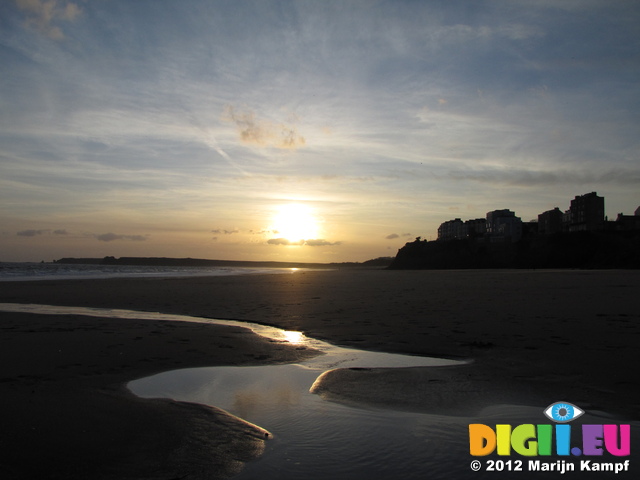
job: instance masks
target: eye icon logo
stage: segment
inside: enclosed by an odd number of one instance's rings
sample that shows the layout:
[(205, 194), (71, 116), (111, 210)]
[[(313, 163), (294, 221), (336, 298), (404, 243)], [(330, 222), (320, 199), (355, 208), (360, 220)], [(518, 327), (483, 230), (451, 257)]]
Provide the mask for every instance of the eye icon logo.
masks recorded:
[(544, 411), (544, 414), (550, 419), (558, 423), (566, 423), (576, 419), (585, 413), (582, 409), (568, 402), (556, 402), (547, 407)]

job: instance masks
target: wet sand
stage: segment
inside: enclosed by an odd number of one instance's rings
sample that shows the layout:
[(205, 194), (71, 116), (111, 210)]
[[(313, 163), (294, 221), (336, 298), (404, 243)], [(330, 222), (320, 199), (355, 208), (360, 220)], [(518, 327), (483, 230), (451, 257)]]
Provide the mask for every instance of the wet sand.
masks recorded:
[(111, 319), (64, 315), (41, 315), (0, 312), (0, 405), (2, 413), (2, 427), (0, 431), (0, 479), (120, 479), (225, 478), (237, 473), (244, 463), (262, 454), (267, 431), (215, 408), (166, 400), (144, 400), (136, 397), (123, 386), (129, 381), (164, 371), (190, 367), (222, 365), (249, 365), (297, 362), (314, 355), (313, 350), (294, 347), (259, 337), (247, 329), (180, 322)]
[[(640, 418), (640, 388), (634, 368), (640, 336), (640, 271), (421, 271), (339, 270), (297, 272), (292, 274), (170, 279), (126, 279), (0, 283), (0, 302), (119, 308), (267, 323), (347, 346), (391, 352), (474, 359), (470, 365), (433, 369), (339, 370), (326, 375), (318, 391), (328, 399), (435, 413), (470, 414), (486, 405), (508, 403), (546, 406), (562, 399), (586, 409), (607, 411), (632, 421)], [(201, 365), (227, 365), (293, 361), (310, 353), (256, 338), (242, 329), (128, 320), (101, 320), (78, 317), (48, 317), (1, 312), (0, 402), (10, 420), (0, 434), (2, 478), (15, 478), (24, 465), (46, 474), (39, 478), (88, 478), (138, 478), (180, 478), (188, 464), (197, 478), (223, 478), (262, 449), (262, 432), (216, 410), (172, 402), (135, 399), (121, 388), (124, 382), (159, 371)], [(211, 448), (220, 453), (209, 465), (201, 453)]]

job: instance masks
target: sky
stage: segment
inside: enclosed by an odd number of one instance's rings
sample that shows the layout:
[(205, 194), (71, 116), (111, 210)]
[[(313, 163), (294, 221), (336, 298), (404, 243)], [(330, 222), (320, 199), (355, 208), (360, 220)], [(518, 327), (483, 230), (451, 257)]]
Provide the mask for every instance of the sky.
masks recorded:
[(102, 0), (2, 0), (0, 10), (0, 261), (50, 261), (64, 257), (157, 256), (241, 260), (344, 262), (391, 256), (413, 238), (436, 239), (438, 226), (446, 220), (484, 218), (488, 211), (509, 208), (526, 222), (555, 207), (567, 210), (573, 197), (594, 191), (605, 198), (606, 213), (611, 220), (619, 213), (632, 214), (640, 204), (640, 3), (634, 0), (394, 0), (390, 1)]

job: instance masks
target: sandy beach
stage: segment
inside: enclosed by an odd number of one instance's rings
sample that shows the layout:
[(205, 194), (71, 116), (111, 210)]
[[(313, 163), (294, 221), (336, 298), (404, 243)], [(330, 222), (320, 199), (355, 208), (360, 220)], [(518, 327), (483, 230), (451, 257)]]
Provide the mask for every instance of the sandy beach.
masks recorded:
[[(338, 370), (327, 375), (320, 389), (326, 398), (415, 411), (467, 414), (484, 406), (507, 403), (545, 406), (562, 399), (587, 409), (605, 411), (630, 421), (640, 419), (640, 386), (633, 371), (640, 334), (640, 305), (636, 297), (640, 286), (640, 271), (397, 271), (363, 270), (300, 271), (290, 274), (186, 278), (16, 282), (0, 283), (0, 302), (116, 308), (258, 322), (298, 331), (336, 344), (374, 350), (474, 360), (468, 365), (431, 371), (427, 369)], [(250, 365), (298, 361), (315, 353), (263, 339), (244, 329), (197, 324), (21, 314), (0, 312), (0, 400), (6, 419), (0, 434), (0, 472), (3, 478), (177, 478), (223, 478), (234, 474), (243, 462), (261, 454), (266, 432), (213, 408), (168, 401), (137, 399), (122, 387), (127, 381), (164, 370), (209, 365)]]

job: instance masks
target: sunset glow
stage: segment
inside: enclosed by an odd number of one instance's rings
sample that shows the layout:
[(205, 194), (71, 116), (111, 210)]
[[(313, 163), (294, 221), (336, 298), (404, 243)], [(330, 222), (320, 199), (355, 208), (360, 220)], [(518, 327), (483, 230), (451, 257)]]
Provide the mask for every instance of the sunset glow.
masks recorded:
[(8, 0), (0, 2), (0, 53), (4, 74), (0, 85), (0, 261), (50, 261), (64, 257), (149, 256), (244, 260), (348, 262), (393, 255), (416, 236), (435, 240), (440, 223), (456, 218), (483, 218), (489, 211), (507, 208), (526, 221), (593, 190), (607, 199), (606, 215), (632, 214), (640, 203), (640, 98), (637, 85), (640, 11), (636, 3), (605, 0), (540, 2), (450, 1), (392, 1), (200, 0), (152, 1)]
[(275, 213), (271, 230), (276, 237), (285, 239), (293, 244), (300, 244), (307, 240), (318, 238), (320, 230), (318, 220), (311, 208), (305, 205), (293, 203), (280, 206)]

